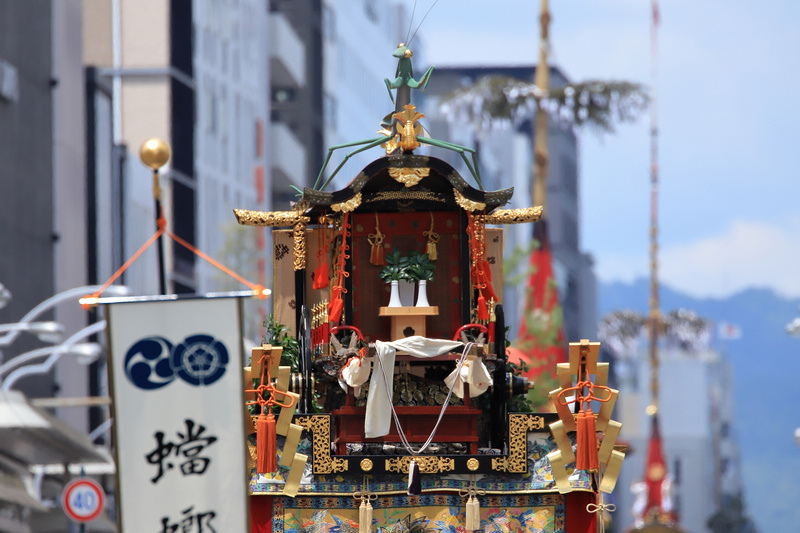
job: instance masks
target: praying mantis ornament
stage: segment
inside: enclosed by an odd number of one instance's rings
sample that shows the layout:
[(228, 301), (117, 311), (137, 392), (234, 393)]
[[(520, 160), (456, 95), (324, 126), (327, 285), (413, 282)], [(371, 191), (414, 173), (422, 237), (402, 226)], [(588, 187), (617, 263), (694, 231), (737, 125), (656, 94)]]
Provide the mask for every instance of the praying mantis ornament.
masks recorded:
[[(425, 90), (435, 68), (430, 66), (423, 76), (418, 80), (413, 77), (412, 52), (405, 43), (400, 43), (392, 55), (399, 60), (394, 80), (384, 79), (387, 89), (395, 105), (395, 110), (384, 118), (378, 137), (333, 146), (329, 149), (314, 185), (314, 189), (323, 190), (327, 187), (351, 156), (380, 145), (384, 146), (387, 154), (399, 152), (410, 153), (420, 144), (424, 144), (454, 151), (460, 154), (464, 162), (479, 188), (483, 189), (480, 177), (477, 155), (474, 149), (417, 134), (426, 132), (422, 129), (403, 127), (407, 122), (400, 116), (409, 113), (414, 117), (415, 108), (411, 103), (411, 89)], [(360, 147), (347, 153), (342, 161), (318, 189), (334, 151), (357, 146)], [(396, 99), (391, 93), (396, 90)]]

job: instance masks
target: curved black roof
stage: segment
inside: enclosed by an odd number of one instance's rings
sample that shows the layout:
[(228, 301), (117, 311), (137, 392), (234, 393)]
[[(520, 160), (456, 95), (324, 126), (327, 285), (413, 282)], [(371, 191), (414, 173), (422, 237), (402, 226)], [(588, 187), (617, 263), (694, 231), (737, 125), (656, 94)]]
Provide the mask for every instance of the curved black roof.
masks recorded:
[(413, 210), (461, 210), (490, 212), (508, 203), (513, 193), (513, 188), (491, 191), (477, 189), (467, 183), (453, 167), (441, 159), (429, 156), (410, 154), (398, 154), (378, 158), (366, 166), (345, 188), (335, 191), (321, 191), (305, 188), (300, 202), (306, 215), (318, 215), (336, 206), (350, 202), (354, 205), (347, 211), (370, 211), (387, 212)]

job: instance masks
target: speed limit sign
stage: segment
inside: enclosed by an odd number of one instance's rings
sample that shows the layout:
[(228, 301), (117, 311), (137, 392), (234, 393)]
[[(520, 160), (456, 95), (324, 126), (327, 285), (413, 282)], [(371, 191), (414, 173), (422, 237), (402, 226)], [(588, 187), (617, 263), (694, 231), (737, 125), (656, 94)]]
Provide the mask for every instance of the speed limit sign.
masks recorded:
[(73, 479), (65, 487), (62, 496), (62, 506), (68, 517), (77, 522), (88, 522), (98, 517), (102, 511), (104, 506), (104, 493), (100, 485), (91, 478), (82, 477)]

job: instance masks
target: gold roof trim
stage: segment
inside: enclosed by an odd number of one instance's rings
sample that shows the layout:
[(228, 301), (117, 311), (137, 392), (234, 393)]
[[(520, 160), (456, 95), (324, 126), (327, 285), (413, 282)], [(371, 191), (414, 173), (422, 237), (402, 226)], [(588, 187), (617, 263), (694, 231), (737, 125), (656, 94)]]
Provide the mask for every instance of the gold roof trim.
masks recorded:
[(361, 205), (362, 200), (362, 196), (360, 192), (354, 196), (347, 201), (331, 205), (331, 209), (335, 212), (349, 213), (353, 211)]
[(239, 224), (251, 226), (259, 226), (278, 227), (293, 226), (298, 223), (308, 224), (311, 218), (294, 211), (278, 211), (272, 212), (238, 209), (234, 209), (234, 213)]
[(542, 216), (543, 210), (542, 206), (515, 209), (500, 209), (486, 215), (486, 224), (514, 224), (534, 222), (539, 220)]
[(485, 203), (473, 201), (468, 199), (462, 194), (458, 190), (454, 189), (454, 194), (456, 202), (460, 207), (466, 211), (472, 212), (479, 211), (483, 211), (486, 207)]

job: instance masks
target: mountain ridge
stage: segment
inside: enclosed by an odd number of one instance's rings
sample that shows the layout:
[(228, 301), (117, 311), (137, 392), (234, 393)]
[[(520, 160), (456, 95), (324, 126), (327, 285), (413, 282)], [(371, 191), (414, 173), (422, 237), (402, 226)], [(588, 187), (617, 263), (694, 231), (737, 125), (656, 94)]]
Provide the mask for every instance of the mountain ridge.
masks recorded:
[[(680, 309), (690, 310), (716, 324), (727, 323), (735, 325), (742, 334), (737, 340), (722, 340), (713, 330), (711, 347), (722, 354), (730, 364), (733, 376), (735, 420), (734, 424), (740, 451), (742, 479), (749, 512), (762, 531), (780, 530), (787, 524), (800, 523), (800, 510), (786, 501), (800, 501), (800, 483), (796, 474), (800, 452), (793, 441), (793, 430), (800, 425), (800, 416), (794, 408), (794, 379), (796, 370), (800, 367), (800, 339), (791, 337), (786, 332), (786, 325), (799, 314), (800, 299), (786, 298), (767, 288), (747, 288), (724, 298), (697, 298), (661, 284), (659, 294), (661, 314)], [(615, 310), (631, 310), (644, 315), (648, 314), (649, 280), (638, 279), (632, 283), (616, 282), (598, 284), (598, 319)], [(778, 493), (776, 486), (785, 489)]]

